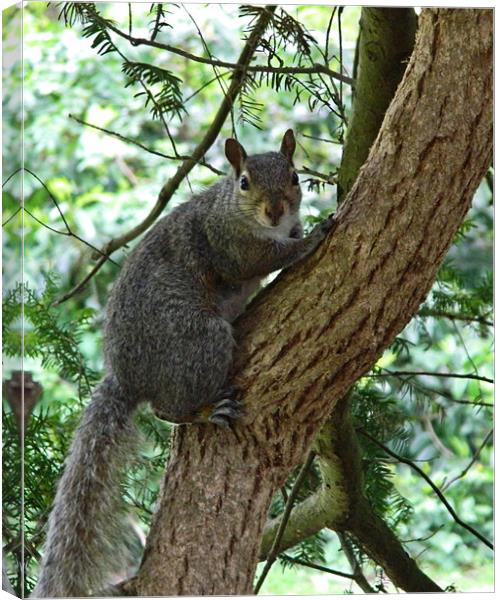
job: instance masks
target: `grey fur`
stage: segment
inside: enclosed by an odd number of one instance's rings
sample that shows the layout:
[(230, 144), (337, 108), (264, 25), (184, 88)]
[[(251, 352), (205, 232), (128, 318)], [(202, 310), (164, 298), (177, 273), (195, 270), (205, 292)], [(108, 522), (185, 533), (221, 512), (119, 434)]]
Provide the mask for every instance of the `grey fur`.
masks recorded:
[(132, 424), (131, 415), (135, 408), (119, 390), (119, 385), (113, 376), (107, 376), (98, 386), (77, 430), (70, 452), (66, 460), (64, 473), (59, 483), (52, 512), (49, 518), (46, 544), (40, 576), (32, 597), (56, 597), (89, 596), (92, 590), (99, 590), (110, 572), (123, 565), (125, 548), (123, 534), (124, 529), (120, 512), (120, 481), (125, 466), (136, 451), (137, 432)]
[[(115, 285), (109, 300), (105, 333), (105, 356), (108, 375), (97, 390), (79, 428), (59, 486), (51, 515), (41, 576), (34, 593), (38, 597), (87, 595), (104, 587), (111, 559), (120, 559), (119, 547), (120, 531), (116, 508), (119, 497), (119, 475), (131, 455), (132, 415), (139, 402), (150, 402), (158, 416), (176, 424), (206, 420), (225, 426), (237, 413), (230, 399), (221, 404), (233, 355), (234, 343), (231, 322), (244, 310), (245, 302), (263, 276), (293, 263), (312, 252), (325, 236), (333, 223), (330, 219), (317, 226), (307, 238), (303, 238), (299, 216), (300, 188), (292, 183), (294, 134), (289, 129), (284, 153), (273, 152), (247, 157), (242, 147), (232, 141), (226, 145), (228, 156), (236, 165), (233, 175), (223, 179), (158, 221), (130, 255)], [(257, 212), (264, 207), (273, 222), (280, 220), (277, 227), (265, 226), (256, 219)], [(240, 190), (241, 174), (251, 182), (248, 191)]]

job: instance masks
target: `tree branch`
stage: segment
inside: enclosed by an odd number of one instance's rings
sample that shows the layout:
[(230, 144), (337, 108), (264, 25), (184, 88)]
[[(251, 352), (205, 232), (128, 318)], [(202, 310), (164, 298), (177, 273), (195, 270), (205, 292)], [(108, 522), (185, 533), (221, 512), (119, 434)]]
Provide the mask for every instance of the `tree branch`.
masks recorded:
[(397, 454), (381, 443), (363, 429), (360, 429), (359, 432), (366, 437), (390, 456), (394, 458), (400, 462), (409, 466), (419, 474), (428, 484), (433, 490), (441, 501), (457, 524), (468, 531), (492, 550), (494, 549), (493, 544), (484, 536), (478, 531), (469, 525), (460, 518), (455, 511), (442, 492), (422, 469), (411, 460)]
[(2, 227), (6, 226), (11, 220), (15, 218), (17, 214), (21, 211), (23, 207), (21, 206), (15, 210), (2, 224)]
[(206, 82), (191, 94), (184, 100), (184, 104), (186, 104), (200, 93), (204, 89), (209, 86), (216, 81), (220, 80), (233, 72), (229, 70), (218, 75), (213, 77)]
[(161, 11), (160, 9), (162, 5), (157, 5), (156, 8), (157, 9), (154, 27), (151, 36), (151, 41), (154, 41), (156, 37), (159, 32), (160, 28)]
[[(383, 115), (403, 74), (400, 62), (400, 52), (409, 54), (413, 47), (415, 28), (415, 17), (413, 9), (363, 9), (362, 20), (371, 19), (372, 29), (369, 34), (376, 38), (389, 38), (390, 51), (378, 55), (378, 64), (373, 65), (373, 61), (367, 57), (368, 43), (363, 44), (363, 58), (358, 83), (362, 91), (371, 85), (372, 79), (377, 79), (380, 73), (384, 73), (384, 82), (371, 90), (365, 103), (359, 103), (352, 116), (347, 135), (350, 140), (350, 148), (344, 148), (344, 155), (337, 181), (342, 181), (344, 195), (349, 191), (362, 163), (366, 157), (381, 124)], [(324, 450), (321, 454), (325, 464), (329, 464), (330, 472), (323, 469), (325, 481), (321, 490), (315, 494), (314, 503), (324, 511), (311, 509), (304, 503), (297, 512), (297, 522), (292, 514), (290, 531), (302, 531), (305, 537), (312, 534), (316, 525), (321, 530), (321, 518), (324, 517), (323, 526), (327, 525), (336, 530), (342, 530), (345, 526), (345, 518), (338, 520), (338, 515), (328, 514), (338, 504), (335, 495), (345, 495), (345, 481), (355, 481), (356, 476), (353, 472), (361, 468), (358, 460), (345, 460), (347, 472), (338, 463), (338, 455), (329, 455)], [(412, 562), (407, 570), (414, 575), (407, 577), (400, 575), (400, 565), (408, 563), (401, 559), (392, 561), (396, 567), (392, 566), (391, 559), (385, 556), (379, 557), (387, 567), (392, 576), (406, 589), (440, 589), (420, 571)], [(347, 423), (343, 422), (334, 430), (329, 424), (321, 433), (318, 439), (323, 449), (327, 443), (328, 437), (332, 436), (332, 445), (340, 430), (351, 429), (350, 417), (346, 416)], [(348, 440), (344, 439), (344, 447), (349, 446), (355, 457), (360, 454), (357, 438), (353, 434)], [(402, 548), (398, 548), (394, 536), (391, 544), (387, 543), (387, 547), (396, 547), (392, 552), (392, 556), (401, 557), (405, 554)], [(349, 495), (351, 511), (355, 511), (352, 484)], [(339, 402), (347, 406), (350, 399), (346, 396)], [(371, 127), (365, 127), (365, 122), (368, 118), (373, 120)], [(359, 478), (354, 486), (362, 494)], [(331, 481), (331, 472), (336, 473), (335, 482)], [(302, 538), (296, 537), (295, 544)], [(268, 535), (267, 528), (263, 539)], [(373, 518), (368, 514), (371, 523)], [(365, 15), (368, 10), (372, 14)], [(345, 502), (342, 497), (341, 504)]]
[(102, 266), (106, 261), (108, 257), (106, 255), (102, 255), (97, 261), (94, 266), (88, 274), (76, 285), (69, 291), (53, 303), (57, 306), (63, 303), (80, 292), (86, 285), (95, 274), (99, 271)]
[[(471, 401), (454, 399), (450, 397), (446, 397), (447, 400), (460, 404), (475, 406), (475, 407), (480, 406), (489, 408), (493, 408), (494, 404), (492, 403), (483, 402), (479, 401)], [(432, 391), (437, 393), (434, 389)]]
[(2, 184), (2, 190), (5, 186), (15, 175), (23, 170), (23, 167), (19, 167), (12, 172)]
[(335, 173), (326, 174), (316, 171), (305, 166), (303, 166), (302, 169), (298, 170), (298, 173), (301, 174), (311, 175), (321, 180), (330, 185), (334, 185), (337, 181), (337, 174)]
[[(348, 402), (338, 402), (331, 417), (322, 429), (314, 444), (322, 479), (322, 486), (317, 492), (293, 508), (279, 548), (282, 552), (327, 527), (340, 534), (347, 533), (354, 535), (365, 551), (376, 563), (381, 565), (395, 585), (407, 591), (441, 591), (440, 587), (419, 569), (417, 564), (405, 551), (401, 543), (387, 525), (373, 510), (364, 496), (360, 446), (352, 424)], [(259, 557), (265, 558), (280, 522), (278, 517), (266, 524)]]
[(409, 385), (420, 391), (428, 396), (434, 394), (445, 399), (446, 400), (455, 403), (478, 406), (490, 407), (494, 404), (475, 400), (473, 401), (455, 399), (451, 394), (441, 390), (430, 387), (417, 384), (415, 381), (410, 381), (410, 378), (406, 378), (402, 376), (392, 375), (397, 379), (398, 379), (404, 384)]
[[(320, 490), (311, 495), (293, 508), (286, 527), (281, 537), (278, 551), (281, 552), (298, 544), (326, 527), (330, 527), (335, 530), (340, 529), (345, 521), (345, 508), (339, 506), (335, 503), (336, 499), (345, 494), (345, 490), (336, 483), (337, 487), (333, 489), (324, 483)], [(271, 545), (276, 537), (277, 531), (281, 523), (281, 515), (267, 522), (263, 533), (259, 555), (261, 560), (265, 560), (269, 554)]]
[(25, 167), (22, 168), (40, 183), (49, 196), (59, 213), (67, 231), (67, 235), (43, 223), (33, 215), (24, 209), (29, 215), (41, 224), (54, 232), (72, 237), (76, 239), (91, 249), (106, 260), (110, 260), (114, 264), (116, 264), (109, 256), (102, 252), (96, 247), (72, 231), (57, 200), (48, 187), (34, 172)]
[[(409, 591), (426, 589), (433, 590), (439, 589), (435, 584), (419, 571), (414, 562), (406, 554), (398, 541), (382, 520), (373, 513), (368, 505), (362, 504), (365, 522), (361, 525), (362, 519), (350, 518), (351, 523), (359, 523), (356, 527), (357, 536), (365, 549), (378, 563), (383, 565), (393, 581), (398, 585)], [(295, 508), (298, 518), (295, 522), (295, 516), (293, 512), (290, 519), (290, 532), (303, 530), (304, 536), (296, 535), (291, 542), (296, 543), (321, 528), (321, 518), (316, 518), (318, 512), (306, 511), (307, 505), (303, 503)], [(365, 157), (379, 127), (370, 135), (363, 131), (358, 140), (358, 144), (364, 144)], [(324, 506), (323, 489), (313, 497), (318, 506)], [(277, 525), (273, 522), (266, 527), (263, 542), (267, 541), (270, 530)], [(348, 469), (343, 475), (351, 474), (356, 468), (351, 461), (347, 461)], [(344, 444), (343, 448), (348, 446), (357, 447), (357, 439)], [(338, 490), (343, 488), (336, 482), (331, 487)], [(337, 426), (332, 435), (337, 435), (342, 429)], [(348, 179), (347, 189), (352, 185), (352, 180)], [(339, 523), (333, 522), (333, 529), (338, 528)], [(360, 114), (353, 117), (355, 123)], [(262, 545), (261, 556), (266, 546)], [(346, 169), (345, 163), (341, 168)], [(359, 76), (363, 77), (363, 70)], [(358, 514), (354, 509), (353, 514)], [(329, 522), (325, 518), (324, 523)]]
[(360, 168), (367, 158), (369, 150), (380, 128), (385, 113), (401, 79), (414, 46), (416, 26), (416, 16), (413, 8), (378, 8), (364, 7), (361, 14), (359, 40), (359, 76), (356, 80), (350, 124), (347, 132), (339, 174), (339, 180), (337, 196), (340, 204), (354, 183)]
[(471, 373), (467, 374), (455, 373), (444, 373), (432, 371), (398, 371), (386, 369), (381, 370), (385, 372), (369, 373), (363, 376), (365, 377), (374, 378), (384, 378), (393, 376), (399, 378), (406, 376), (412, 377), (417, 376), (429, 376), (445, 378), (455, 378), (476, 380), (494, 384), (494, 380), (493, 379)]
[(355, 575), (337, 570), (307, 561), (296, 558), (286, 554), (281, 554), (286, 561), (313, 569), (333, 575), (355, 580)]
[(23, 206), (19, 207), (2, 225), (2, 227), (15, 217), (20, 210), (24, 210), (28, 215), (42, 226), (55, 233), (69, 237), (73, 237), (91, 249), (97, 254), (102, 256), (114, 264), (116, 264), (111, 258), (103, 253), (95, 246), (81, 237), (72, 230), (68, 223), (62, 210), (57, 200), (45, 183), (39, 176), (29, 169), (25, 167), (22, 167), (15, 170), (4, 182), (2, 186), (3, 187), (17, 174), (22, 171), (25, 171), (38, 181), (46, 192), (60, 215), (66, 230), (67, 231), (61, 231), (43, 222), (26, 208)]
[(494, 323), (483, 316), (474, 316), (458, 313), (454, 313), (450, 312), (424, 308), (419, 311), (418, 315), (424, 317), (446, 318), (453, 321), (457, 320), (469, 322), (475, 322), (489, 326), (493, 326)]
[(348, 560), (353, 572), (353, 578), (362, 590), (366, 593), (376, 593), (376, 591), (369, 583), (364, 575), (362, 568), (353, 552), (348, 540), (346, 534), (342, 532), (338, 532), (337, 534), (341, 543), (341, 547)]
[[(191, 21), (194, 25), (197, 31), (198, 36), (201, 40), (206, 52), (208, 55), (210, 60), (213, 60), (213, 57), (209, 47), (195, 19), (187, 9), (184, 3), (182, 6), (184, 10), (189, 17)], [(213, 69), (216, 79), (219, 84), (222, 94), (225, 95), (227, 91), (223, 81), (223, 75), (219, 74), (218, 69), (214, 64)]]
[(324, 74), (350, 85), (352, 84), (352, 78), (332, 70), (326, 66), (316, 62), (312, 67), (275, 67), (267, 65), (250, 65), (244, 66), (240, 62), (234, 63), (198, 56), (177, 47), (145, 38), (135, 37), (127, 34), (112, 24), (106, 23), (107, 28), (112, 31), (120, 37), (127, 40), (134, 46), (144, 45), (164, 50), (183, 57), (191, 61), (218, 67), (227, 68), (239, 73), (248, 72), (256, 73), (287, 74), (292, 74), (296, 75), (305, 74)]

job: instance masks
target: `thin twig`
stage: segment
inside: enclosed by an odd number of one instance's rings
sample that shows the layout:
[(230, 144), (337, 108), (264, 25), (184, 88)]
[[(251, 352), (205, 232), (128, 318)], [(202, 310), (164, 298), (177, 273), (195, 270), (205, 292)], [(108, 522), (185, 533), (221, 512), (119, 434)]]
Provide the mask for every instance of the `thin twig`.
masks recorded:
[(335, 94), (332, 93), (325, 82), (320, 76), (320, 78), (325, 88), (328, 92), (328, 97), (332, 99), (334, 104), (332, 106), (324, 95), (319, 94), (316, 90), (312, 90), (310, 85), (309, 85), (291, 74), (290, 79), (292, 80), (299, 86), (303, 88), (305, 92), (313, 96), (319, 100), (328, 110), (340, 119), (343, 119), (341, 112), (340, 112), (334, 108), (339, 106), (337, 105)]
[(487, 444), (493, 433), (493, 427), (488, 433), (478, 449), (477, 449), (468, 465), (465, 468), (460, 474), (453, 478), (448, 482), (441, 488), (443, 492), (447, 490), (450, 486), (458, 480), (464, 477), (478, 459), (481, 452)]
[(304, 174), (311, 175), (315, 177), (324, 181), (329, 184), (334, 185), (337, 181), (336, 177), (337, 177), (336, 173), (326, 174), (316, 171), (305, 166), (301, 166), (303, 167), (297, 172), (300, 174)]
[(65, 236), (70, 236), (71, 234), (67, 231), (61, 231), (45, 223), (38, 218), (26, 208), (24, 208), (24, 212), (25, 212), (33, 219), (45, 228), (57, 234)]
[(127, 137), (119, 133), (96, 125), (85, 121), (71, 114), (67, 114), (69, 118), (72, 119), (80, 124), (94, 129), (100, 131), (109, 135), (117, 138), (123, 141), (134, 145), (144, 150), (149, 153), (160, 157), (169, 160), (177, 160), (179, 157), (164, 154), (158, 151), (152, 149), (137, 141)]
[[(338, 20), (338, 26), (339, 48), (339, 53), (340, 71), (342, 74), (343, 68), (343, 54), (342, 31), (342, 24), (341, 19), (342, 17), (343, 7), (339, 7), (337, 16)], [(343, 107), (343, 88), (342, 81), (340, 81), (339, 90), (339, 94), (340, 106)]]
[(269, 571), (279, 555), (279, 547), (296, 498), (302, 484), (313, 461), (315, 455), (314, 451), (309, 451), (306, 459), (298, 475), (290, 492), (280, 523), (279, 527), (268, 555), (267, 561), (256, 585), (253, 593), (257, 595), (265, 580)]
[(316, 136), (310, 135), (303, 133), (301, 135), (306, 138), (327, 143), (330, 143), (338, 145), (342, 145), (342, 143), (337, 140), (328, 139)]
[[(334, 106), (338, 107), (338, 113), (334, 108), (322, 95), (314, 94), (330, 111), (339, 117), (341, 121), (347, 125), (347, 121), (341, 99), (334, 81), (330, 81), (333, 88), (333, 93), (330, 89), (328, 82), (323, 77), (323, 70), (318, 73), (319, 78), (332, 101)], [(313, 68), (318, 63), (314, 63), (310, 54), (309, 53), (308, 58)], [(324, 68), (329, 69), (328, 64), (324, 64)], [(312, 90), (308, 90), (310, 94)], [(342, 79), (339, 80), (342, 84)], [(340, 12), (343, 9), (339, 9)], [(300, 82), (295, 79), (298, 83)], [(318, 48), (320, 52), (322, 51)]]
[[(206, 52), (211, 60), (215, 60), (206, 41), (196, 21), (183, 3), (182, 7), (187, 14), (194, 25), (197, 31), (198, 35), (201, 40)], [(224, 85), (222, 77), (219, 73), (216, 66), (214, 64), (213, 69), (214, 73), (220, 86), (221, 90), (224, 95), (227, 94), (227, 90)]]
[(72, 297), (81, 291), (90, 280), (98, 271), (106, 261), (109, 257), (103, 254), (96, 263), (93, 268), (82, 281), (75, 286), (68, 292), (60, 298), (54, 302), (54, 306), (58, 306)]
[(21, 205), (20, 207), (19, 207), (15, 210), (13, 214), (12, 214), (2, 223), (2, 227), (6, 226), (22, 209)]
[(423, 414), (423, 415), (417, 418), (422, 424), (424, 429), (430, 437), (432, 443), (440, 455), (442, 455), (446, 458), (451, 459), (455, 456), (453, 452), (449, 450), (441, 440), (435, 430), (432, 421), (432, 415)]
[(59, 213), (68, 232), (72, 231), (71, 230), (61, 209), (58, 202), (45, 183), (33, 172), (29, 168), (24, 167), (24, 171), (25, 171), (34, 177), (42, 186), (48, 194), (52, 201), (56, 207)]
[(431, 376), (445, 378), (457, 378), (475, 380), (481, 381), (493, 384), (494, 380), (486, 377), (477, 375), (473, 373), (466, 374), (454, 373), (445, 373), (430, 371), (395, 371), (387, 369), (383, 369), (384, 372), (366, 374), (365, 377), (377, 378), (381, 378), (393, 376), (396, 377), (402, 377), (407, 376), (411, 377), (416, 376)]
[[(442, 395), (451, 402), (459, 403), (457, 404), (459, 404), (475, 406), (475, 407), (480, 406), (489, 408), (493, 408), (494, 405), (491, 403), (476, 401), (471, 401), (454, 399), (450, 397)], [(433, 392), (438, 393), (440, 393), (435, 390), (431, 390)]]
[(23, 167), (18, 167), (20, 168), (15, 169), (2, 184), (2, 188), (18, 173), (23, 170)]
[(444, 524), (441, 524), (432, 532), (429, 535), (421, 537), (408, 539), (403, 539), (399, 541), (403, 544), (405, 544), (415, 542), (422, 542), (427, 541), (437, 534), (444, 526)]
[[(195, 19), (188, 10), (184, 4), (182, 6), (184, 10), (194, 25), (197, 31), (198, 35), (201, 40), (207, 54), (208, 54), (209, 58), (213, 60), (213, 57), (209, 47)], [(220, 88), (223, 95), (226, 96), (228, 92), (223, 80), (223, 75), (219, 73), (217, 66), (213, 66), (213, 70)], [(233, 109), (233, 105), (230, 112), (233, 132), (235, 128), (234, 123)]]
[[(466, 355), (474, 370), (476, 375), (479, 376), (479, 372), (474, 360), (470, 354), (462, 334), (455, 321), (452, 321), (452, 325), (461, 343)], [(479, 387), (479, 396), (482, 400), (483, 396), (483, 391), (480, 385)]]
[[(97, 130), (126, 142), (134, 145), (142, 149), (151, 154), (158, 156), (167, 160), (173, 160), (180, 161), (191, 160), (192, 156), (180, 155), (174, 156), (165, 154), (150, 148), (137, 141), (127, 137), (119, 133), (96, 125), (85, 121), (71, 114), (67, 116), (80, 124)], [(206, 168), (218, 175), (225, 175), (225, 173), (209, 164), (203, 159), (197, 161), (197, 164)]]
[(333, 569), (307, 561), (300, 559), (292, 557), (286, 554), (281, 554), (282, 557), (288, 561), (303, 566), (320, 571), (334, 575), (354, 580), (355, 578), (354, 574), (347, 573)]
[(335, 16), (338, 7), (334, 7), (332, 10), (327, 27), (326, 32), (325, 50), (323, 54), (323, 57), (325, 61), (325, 64), (328, 64), (330, 59), (329, 54), (329, 41), (331, 30), (333, 24), (333, 20)]
[[(93, 250), (96, 254), (104, 256), (105, 254), (101, 250), (75, 233), (73, 231), (69, 225), (61, 208), (57, 200), (43, 180), (39, 176), (29, 169), (25, 167), (22, 167), (13, 172), (2, 185), (4, 185), (16, 174), (23, 170), (28, 173), (38, 181), (49, 196), (51, 200), (56, 207), (67, 231), (61, 231), (45, 223), (38, 218), (25, 207), (20, 207), (1, 225), (4, 226), (22, 209), (32, 218), (40, 224), (51, 231), (60, 235), (63, 235), (74, 238)], [(108, 256), (106, 256), (110, 262), (117, 264)]]
[(401, 376), (395, 375), (394, 377), (398, 379), (403, 383), (411, 386), (418, 390), (427, 395), (434, 394), (454, 403), (464, 404), (465, 405), (482, 406), (492, 408), (494, 404), (480, 401), (472, 401), (455, 399), (452, 395), (442, 390), (431, 388), (426, 386), (418, 385), (415, 381), (409, 382), (409, 378), (406, 378)]
[(493, 326), (494, 324), (492, 321), (483, 316), (471, 316), (459, 313), (453, 313), (445, 311), (441, 311), (432, 309), (421, 309), (418, 314), (419, 316), (424, 317), (445, 318), (453, 321), (456, 320), (470, 322), (475, 322), (489, 326)]
[(151, 37), (151, 41), (154, 41), (159, 31), (160, 19), (161, 12), (159, 7), (157, 7), (157, 11), (156, 16), (155, 23)]
[(212, 78), (201, 86), (194, 92), (184, 100), (184, 105), (185, 105), (196, 96), (204, 89), (216, 81), (232, 73), (232, 71), (228, 70), (221, 74)]
[(97, 247), (87, 241), (76, 234), (71, 230), (65, 231), (61, 231), (45, 223), (38, 218), (26, 208), (22, 209), (33, 219), (41, 225), (47, 229), (55, 233), (76, 239), (88, 247), (101, 255), (109, 260), (113, 264), (118, 265), (115, 261), (109, 257), (104, 255)]
[(412, 461), (395, 453), (383, 444), (377, 440), (362, 428), (357, 429), (361, 434), (369, 439), (377, 446), (383, 450), (390, 456), (396, 459), (400, 462), (409, 466), (419, 474), (428, 484), (433, 490), (439, 498), (457, 524), (467, 530), (481, 541), (492, 550), (494, 549), (493, 544), (483, 535), (471, 526), (466, 523), (459, 517), (442, 492), (422, 469)]
[(351, 547), (348, 537), (345, 533), (337, 531), (337, 535), (340, 541), (342, 549), (353, 571), (353, 578), (360, 588), (366, 593), (376, 593), (376, 591), (369, 583), (364, 574), (361, 566)]

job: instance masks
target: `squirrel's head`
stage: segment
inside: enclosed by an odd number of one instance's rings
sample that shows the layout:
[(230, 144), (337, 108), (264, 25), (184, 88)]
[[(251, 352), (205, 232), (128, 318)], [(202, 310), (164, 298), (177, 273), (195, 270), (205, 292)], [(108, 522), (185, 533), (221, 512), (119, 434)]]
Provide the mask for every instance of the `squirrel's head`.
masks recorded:
[(242, 145), (236, 140), (231, 138), (226, 141), (225, 148), (226, 156), (233, 168), (234, 190), (239, 210), (245, 215), (253, 218), (262, 226), (268, 228), (285, 228), (289, 225), (293, 226), (298, 220), (298, 214), (301, 198), (301, 193), (298, 175), (294, 168), (292, 160), (296, 145), (293, 131), (289, 128), (284, 135), (279, 152), (270, 152), (263, 154), (248, 156)]

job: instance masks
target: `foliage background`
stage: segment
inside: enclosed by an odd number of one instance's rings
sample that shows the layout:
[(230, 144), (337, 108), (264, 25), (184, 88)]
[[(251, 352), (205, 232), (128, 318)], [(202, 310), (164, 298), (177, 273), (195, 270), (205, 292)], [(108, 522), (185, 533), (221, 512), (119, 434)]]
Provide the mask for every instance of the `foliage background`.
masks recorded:
[[(21, 351), (21, 296), (25, 299), (24, 366), (43, 387), (43, 394), (33, 411), (25, 436), (25, 513), (27, 577), (25, 592), (29, 592), (34, 581), (47, 512), (70, 438), (90, 389), (102, 372), (102, 326), (106, 297), (120, 266), (107, 263), (83, 292), (58, 307), (50, 304), (83, 278), (93, 251), (74, 237), (59, 235), (47, 227), (65, 231), (62, 213), (70, 229), (97, 248), (144, 218), (164, 183), (179, 165), (80, 123), (70, 116), (109, 129), (171, 156), (173, 149), (161, 120), (153, 118), (137, 88), (128, 87), (116, 52), (98, 56), (78, 26), (64, 28), (56, 3), (30, 2), (24, 12), (24, 75), (25, 163), (49, 189), (61, 211), (38, 179), (24, 175), (25, 213), (18, 212), (4, 227), (4, 381), (18, 367)], [(399, 454), (411, 458), (441, 487), (467, 469), (467, 474), (446, 488), (446, 496), (463, 519), (492, 539), (492, 385), (476, 379), (404, 375), (388, 376), (387, 371), (460, 373), (492, 378), (492, 331), (490, 325), (492, 306), (492, 182), (485, 180), (425, 306), (354, 392), (356, 421)], [(455, 524), (428, 485), (409, 468), (390, 459), (378, 448), (362, 439), (368, 494), (430, 577), (461, 590), (492, 590), (492, 558), (490, 550)], [(249, 152), (278, 147), (285, 128), (294, 127), (299, 143), (297, 166), (330, 175), (340, 163), (345, 121), (320, 103), (308, 105), (307, 93), (295, 104), (294, 93), (262, 86), (252, 92), (260, 129), (244, 118), (238, 105), (234, 117), (238, 135)], [(158, 64), (180, 76), (186, 115), (169, 119), (168, 126), (179, 155), (188, 155), (209, 126), (222, 96), (218, 80), (212, 81), (215, 69), (149, 48), (124, 47), (135, 60)], [(235, 5), (169, 5), (168, 22), (175, 25), (159, 34), (170, 43), (201, 56), (205, 53), (194, 20), (203, 34), (204, 42), (218, 59), (233, 61), (240, 49), (240, 32), (245, 21)], [(139, 417), (147, 442), (123, 492), (132, 510), (131, 566), (146, 530), (168, 446), (169, 426), (155, 420), (146, 408)], [(19, 443), (12, 412), (4, 399), (4, 535), (10, 576), (19, 587), (20, 572)], [(285, 562), (274, 566), (261, 593), (339, 593), (359, 590), (347, 580)], [(4, 69), (3, 180), (19, 166), (18, 143), (20, 116), (15, 96), (21, 82), (18, 62)], [(345, 571), (350, 570), (335, 533), (327, 530), (290, 554)], [(331, 14), (331, 6), (291, 6), (285, 8), (321, 42)], [(304, 185), (303, 215), (308, 219), (335, 208), (335, 187), (328, 184), (309, 187)], [(360, 8), (346, 7), (342, 13), (342, 63), (348, 74), (352, 74)], [(213, 171), (198, 165), (170, 202), (169, 210), (215, 180)], [(14, 214), (20, 202), (20, 175), (13, 177), (3, 189), (3, 222)], [(226, 170), (222, 140), (232, 135), (230, 119), (205, 159), (217, 169)], [(152, 18), (149, 4), (133, 4), (134, 32), (146, 32)], [(128, 21), (127, 3), (109, 3), (99, 9), (122, 24)], [(391, 587), (378, 568), (360, 554), (368, 580)], [(20, 234), (24, 230), (24, 288), (20, 287)], [(348, 116), (350, 104), (350, 87), (344, 84), (342, 94)], [(112, 257), (120, 265), (135, 242)], [(279, 54), (291, 62), (296, 50), (290, 45)], [(330, 41), (339, 57), (339, 34), (335, 30)], [(272, 508), (276, 514), (283, 508), (278, 496)], [(436, 316), (459, 313), (461, 320)], [(4, 44), (13, 29), (4, 26)]]

